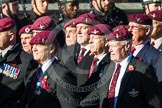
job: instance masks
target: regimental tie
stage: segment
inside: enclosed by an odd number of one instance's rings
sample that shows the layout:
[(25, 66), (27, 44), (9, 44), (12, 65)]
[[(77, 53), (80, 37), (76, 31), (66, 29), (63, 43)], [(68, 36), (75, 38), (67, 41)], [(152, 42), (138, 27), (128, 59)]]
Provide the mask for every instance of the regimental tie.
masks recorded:
[(153, 40), (151, 43), (151, 46), (154, 46), (155, 44), (155, 42)]
[(114, 106), (115, 90), (118, 76), (120, 71), (121, 65), (118, 63), (114, 74), (112, 78), (111, 82), (108, 93), (108, 108), (113, 108)]
[(95, 67), (97, 62), (99, 59), (98, 58), (94, 58), (91, 64), (89, 73), (88, 78), (88, 80), (91, 76)]
[(133, 54), (136, 49), (134, 48), (136, 47), (132, 47), (131, 50), (131, 54)]
[(84, 54), (86, 50), (85, 48), (81, 48), (81, 52), (79, 56), (78, 57), (77, 61), (78, 63), (83, 59), (84, 55)]

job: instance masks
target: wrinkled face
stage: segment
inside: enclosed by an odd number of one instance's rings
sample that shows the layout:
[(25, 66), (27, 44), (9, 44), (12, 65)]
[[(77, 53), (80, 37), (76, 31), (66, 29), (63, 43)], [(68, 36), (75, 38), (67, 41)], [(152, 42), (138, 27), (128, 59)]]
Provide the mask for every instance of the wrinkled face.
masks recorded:
[(25, 34), (21, 34), (20, 38), (21, 40), (21, 44), (24, 51), (30, 54), (31, 54), (31, 47), (30, 43), (29, 43), (32, 37), (32, 34), (27, 34), (23, 33)]
[(124, 43), (121, 42), (123, 41), (109, 41), (109, 49), (111, 61), (112, 60), (116, 62), (121, 62), (122, 61), (128, 56), (126, 52), (128, 50)]
[[(38, 15), (42, 15), (46, 13), (48, 9), (48, 0), (36, 0), (32, 0), (32, 5), (34, 13), (35, 11)], [(33, 2), (35, 1), (35, 3)]]
[(66, 45), (68, 46), (76, 44), (76, 40), (77, 42), (76, 37), (77, 37), (76, 34), (77, 36), (76, 31), (77, 31), (76, 27), (66, 27), (65, 32), (66, 33), (65, 38)]
[(110, 4), (114, 1), (112, 0), (92, 0), (92, 4), (94, 8), (98, 11), (102, 11), (100, 10), (103, 9), (104, 13), (108, 12), (109, 8), (110, 10)]
[(160, 37), (162, 32), (162, 24), (159, 23), (161, 22), (154, 20), (153, 21), (153, 30), (151, 34), (151, 38), (156, 39)]
[(48, 61), (51, 57), (51, 53), (53, 53), (52, 47), (47, 45), (34, 44), (32, 47), (33, 56), (34, 60), (35, 60), (41, 64), (43, 64)]
[(92, 27), (90, 25), (79, 23), (81, 24), (77, 24), (76, 26), (77, 30), (77, 42), (80, 44), (85, 45), (89, 44), (89, 39), (88, 30)]
[(62, 9), (64, 13), (65, 14), (71, 18), (75, 18), (77, 15), (79, 7), (79, 3), (74, 2), (71, 2), (64, 4), (62, 8)]
[(161, 4), (159, 3), (150, 3), (152, 4), (145, 5), (145, 10), (146, 14), (147, 14), (152, 11), (159, 10), (161, 10)]
[(5, 49), (10, 45), (11, 37), (8, 32), (9, 31), (3, 31), (5, 32), (0, 32), (0, 49), (3, 50)]
[(106, 41), (102, 35), (95, 35), (91, 34), (90, 37), (89, 43), (90, 47), (90, 51), (95, 54), (97, 55), (101, 54), (105, 52), (105, 45)]
[(133, 22), (129, 22), (129, 27), (128, 31), (129, 31), (133, 34), (132, 39), (132, 46), (136, 46), (143, 43), (147, 40), (149, 36), (147, 36), (147, 31), (145, 27), (144, 27), (140, 24), (135, 23)]
[[(17, 15), (19, 11), (19, 1), (14, 1), (16, 2), (9, 2), (8, 4), (10, 11), (12, 15)], [(8, 11), (9, 13), (9, 10)]]

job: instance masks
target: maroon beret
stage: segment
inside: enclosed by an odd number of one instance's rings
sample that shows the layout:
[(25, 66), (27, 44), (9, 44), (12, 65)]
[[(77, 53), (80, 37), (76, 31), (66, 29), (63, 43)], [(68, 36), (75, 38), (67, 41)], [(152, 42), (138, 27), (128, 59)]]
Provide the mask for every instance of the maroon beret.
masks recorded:
[(19, 30), (19, 36), (23, 33), (27, 34), (31, 34), (32, 33), (30, 27), (31, 29), (31, 25), (27, 25), (23, 27)]
[(80, 23), (86, 24), (89, 25), (94, 25), (99, 24), (99, 21), (97, 16), (91, 13), (87, 13), (80, 15), (76, 20), (76, 25)]
[(153, 20), (162, 21), (162, 11), (160, 10), (156, 10), (151, 12), (147, 15)]
[(129, 17), (129, 22), (133, 22), (144, 25), (152, 25), (152, 19), (148, 16), (144, 14), (131, 14), (133, 15), (129, 15), (128, 19)]
[(0, 32), (7, 30), (12, 27), (15, 26), (15, 21), (11, 18), (4, 18), (0, 19)]
[(99, 35), (105, 35), (110, 33), (111, 31), (112, 33), (112, 29), (109, 25), (105, 24), (96, 24), (98, 25), (94, 25), (93, 28), (92, 26), (88, 32), (89, 36), (90, 34)]
[(68, 28), (69, 26), (71, 27), (75, 27), (76, 26), (75, 21), (77, 19), (73, 19), (69, 20), (69, 21), (65, 23), (64, 28), (65, 30), (67, 26)]
[(55, 27), (55, 23), (53, 19), (51, 17), (47, 16), (44, 16), (39, 18), (32, 24), (31, 29), (32, 30), (48, 30), (54, 27)]
[(120, 25), (113, 28), (114, 33), (115, 32), (123, 29), (128, 30), (128, 25)]
[(122, 29), (112, 32), (107, 36), (107, 40), (109, 41), (113, 41), (111, 40), (116, 41), (120, 41), (127, 40), (132, 38), (132, 33), (128, 31), (128, 30), (124, 28), (125, 29)]
[(31, 40), (30, 43), (31, 45), (36, 44), (40, 44), (44, 45), (54, 42), (55, 37), (55, 33), (52, 31), (42, 31), (44, 32), (40, 32), (35, 35)]

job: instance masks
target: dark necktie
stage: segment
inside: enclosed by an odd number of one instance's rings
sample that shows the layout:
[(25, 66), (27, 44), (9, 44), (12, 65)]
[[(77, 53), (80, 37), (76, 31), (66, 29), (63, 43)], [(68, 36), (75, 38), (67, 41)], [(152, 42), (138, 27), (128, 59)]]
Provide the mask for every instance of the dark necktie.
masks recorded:
[(153, 40), (151, 43), (151, 46), (154, 46), (155, 44)]
[(85, 48), (81, 48), (81, 53), (78, 57), (77, 61), (78, 63), (83, 59), (84, 55), (84, 54), (86, 50)]
[(0, 59), (2, 59), (2, 52), (0, 52)]
[(134, 48), (136, 47), (132, 47), (131, 50), (131, 54), (133, 54), (136, 49)]
[(89, 73), (88, 78), (88, 80), (91, 76), (95, 67), (97, 62), (99, 59), (98, 58), (94, 58), (91, 64)]
[(41, 68), (41, 66), (38, 73), (38, 77), (36, 85), (36, 89), (40, 89), (41, 87), (41, 79), (43, 76), (43, 72)]
[(108, 106), (109, 108), (113, 108), (114, 104), (115, 90), (116, 85), (118, 76), (120, 71), (121, 66), (118, 62), (117, 67), (111, 81), (111, 83), (108, 93)]

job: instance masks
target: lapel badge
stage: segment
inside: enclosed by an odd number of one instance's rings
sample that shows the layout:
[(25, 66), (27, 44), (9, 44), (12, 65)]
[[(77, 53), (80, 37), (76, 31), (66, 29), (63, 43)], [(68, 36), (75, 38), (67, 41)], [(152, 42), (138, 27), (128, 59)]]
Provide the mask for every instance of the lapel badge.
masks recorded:
[(14, 71), (13, 79), (17, 79), (18, 75), (19, 75), (20, 69), (16, 68), (15, 73)]
[(133, 87), (132, 91), (128, 92), (129, 94), (129, 96), (133, 97), (133, 98), (138, 96), (139, 95), (139, 91), (136, 91)]

